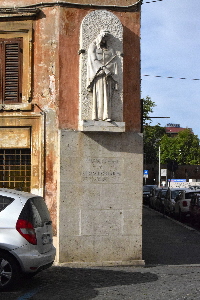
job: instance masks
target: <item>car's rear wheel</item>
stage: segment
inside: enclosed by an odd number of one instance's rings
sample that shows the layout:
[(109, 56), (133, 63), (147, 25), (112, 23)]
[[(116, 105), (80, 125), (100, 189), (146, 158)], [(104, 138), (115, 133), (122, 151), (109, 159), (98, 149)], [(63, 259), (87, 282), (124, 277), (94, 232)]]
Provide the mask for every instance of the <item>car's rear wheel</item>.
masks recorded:
[(12, 256), (5, 252), (0, 252), (0, 290), (5, 290), (9, 288), (15, 284), (18, 280), (20, 274), (20, 270), (19, 266), (17, 262)]

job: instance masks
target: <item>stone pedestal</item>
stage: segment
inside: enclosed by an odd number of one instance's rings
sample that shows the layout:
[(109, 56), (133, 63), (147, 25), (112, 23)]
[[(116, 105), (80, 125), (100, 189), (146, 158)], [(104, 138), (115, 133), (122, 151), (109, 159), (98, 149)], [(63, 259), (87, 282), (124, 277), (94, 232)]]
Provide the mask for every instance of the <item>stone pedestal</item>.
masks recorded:
[(86, 121), (82, 121), (79, 126), (80, 131), (89, 132), (95, 131), (100, 132), (125, 132), (125, 122), (114, 122), (116, 121), (108, 122), (104, 121), (84, 120)]
[(57, 253), (59, 262), (82, 265), (119, 265), (143, 264), (142, 257), (142, 172), (140, 179), (138, 170), (142, 170), (142, 136), (137, 133), (127, 133), (91, 132), (85, 133), (66, 130), (60, 131), (60, 156), (61, 160), (60, 165), (60, 198), (59, 209), (58, 240), (59, 248)]

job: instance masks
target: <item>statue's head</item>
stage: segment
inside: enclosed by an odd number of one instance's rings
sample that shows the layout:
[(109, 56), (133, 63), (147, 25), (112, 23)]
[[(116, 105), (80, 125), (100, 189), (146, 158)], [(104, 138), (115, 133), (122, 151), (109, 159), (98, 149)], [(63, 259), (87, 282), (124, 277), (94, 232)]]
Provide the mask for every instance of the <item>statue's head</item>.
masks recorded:
[(100, 49), (101, 43), (106, 43), (107, 37), (109, 36), (110, 32), (107, 30), (104, 29), (100, 31), (99, 36), (98, 34), (96, 41), (98, 49), (99, 47)]
[(104, 29), (100, 31), (100, 35), (103, 37), (107, 36), (111, 33), (109, 32), (111, 31), (105, 30)]

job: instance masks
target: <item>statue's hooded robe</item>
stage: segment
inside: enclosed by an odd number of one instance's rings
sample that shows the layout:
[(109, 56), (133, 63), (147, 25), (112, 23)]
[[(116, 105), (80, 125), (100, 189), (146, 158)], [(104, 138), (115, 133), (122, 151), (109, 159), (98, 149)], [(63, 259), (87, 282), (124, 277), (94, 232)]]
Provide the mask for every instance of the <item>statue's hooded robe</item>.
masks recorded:
[(87, 89), (93, 93), (93, 99), (92, 120), (111, 120), (111, 101), (114, 89), (116, 85), (116, 81), (114, 80), (112, 76), (117, 74), (117, 67), (116, 56), (114, 51), (111, 47), (110, 48), (108, 42), (105, 50), (100, 47), (100, 43), (106, 31), (102, 31), (94, 41), (89, 45), (88, 52), (87, 77)]

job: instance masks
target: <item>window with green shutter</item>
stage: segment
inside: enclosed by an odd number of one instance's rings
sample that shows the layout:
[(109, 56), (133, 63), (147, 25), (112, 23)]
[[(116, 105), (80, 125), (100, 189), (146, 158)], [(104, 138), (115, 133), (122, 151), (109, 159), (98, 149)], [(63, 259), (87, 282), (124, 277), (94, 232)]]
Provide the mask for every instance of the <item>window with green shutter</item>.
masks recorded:
[(22, 74), (23, 66), (22, 68), (23, 52), (23, 38), (18, 38), (4, 39), (0, 38), (0, 95), (0, 103), (4, 104), (21, 103), (22, 101)]

